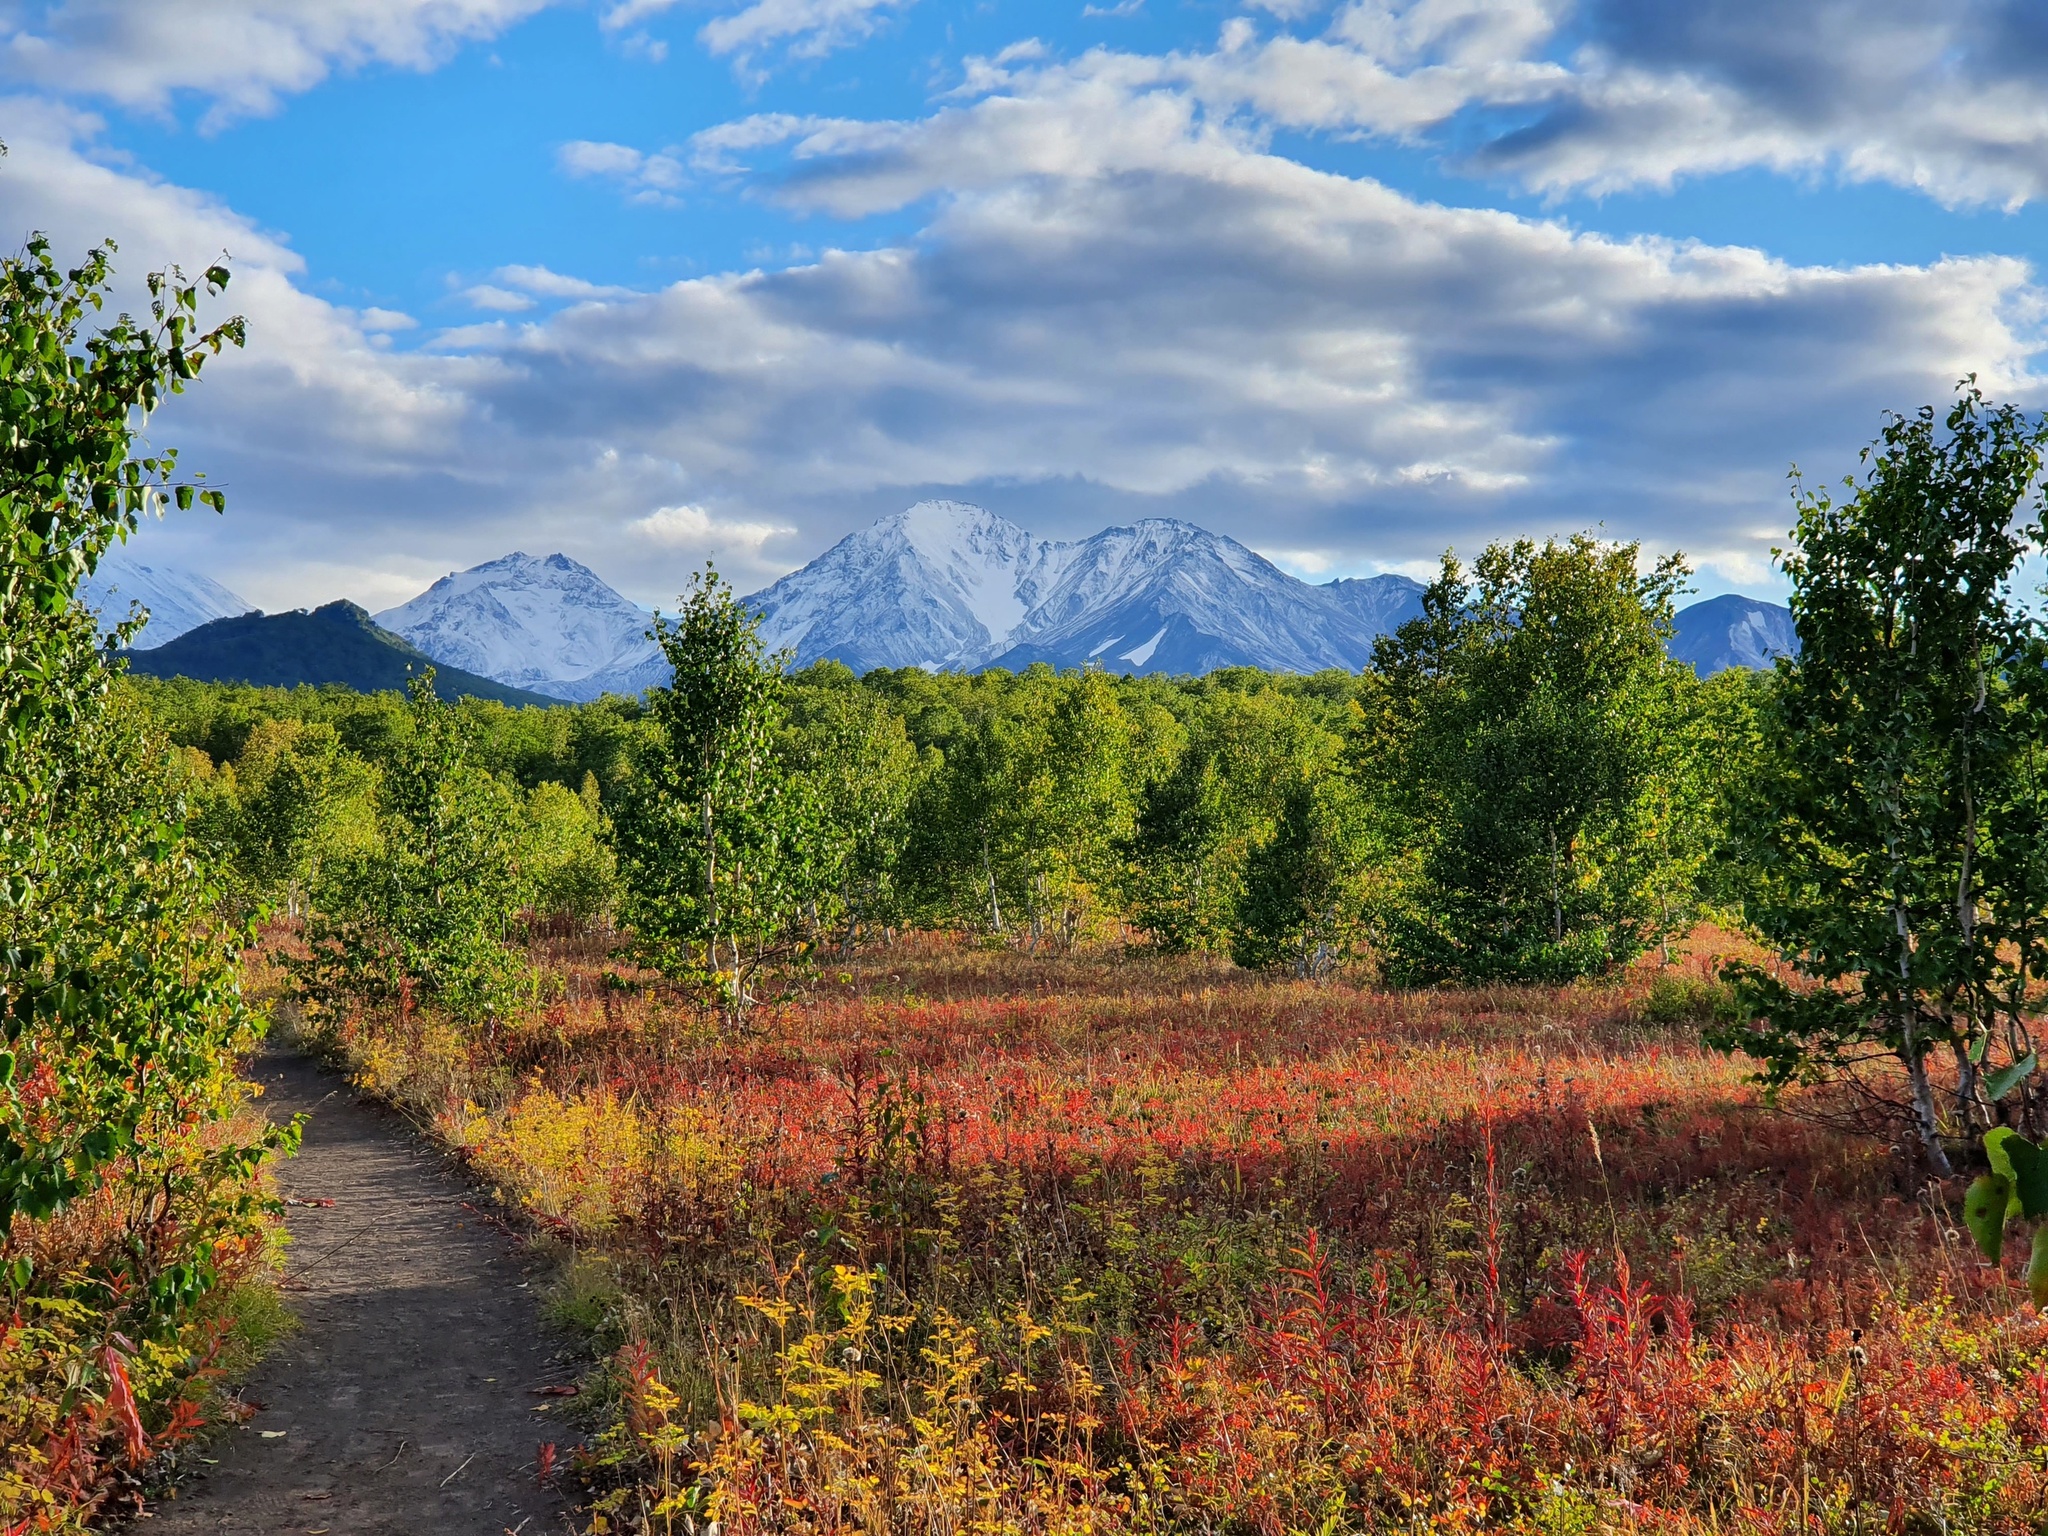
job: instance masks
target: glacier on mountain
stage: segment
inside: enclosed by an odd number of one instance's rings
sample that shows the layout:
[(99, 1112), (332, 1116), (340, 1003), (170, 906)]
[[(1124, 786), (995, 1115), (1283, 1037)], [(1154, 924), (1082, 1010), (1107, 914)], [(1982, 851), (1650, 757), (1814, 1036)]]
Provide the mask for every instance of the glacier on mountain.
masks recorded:
[(842, 539), (810, 563), (746, 599), (762, 618), (760, 634), (771, 650), (790, 650), (799, 666), (820, 659), (840, 660), (860, 673), (875, 667), (969, 668), (1007, 641), (1056, 582), (1075, 546), (1041, 540), (981, 507), (953, 501), (926, 501), (887, 517)]
[(77, 600), (96, 615), (103, 631), (128, 618), (132, 604), (139, 604), (148, 614), (147, 622), (132, 643), (135, 650), (154, 649), (214, 619), (240, 616), (253, 611), (255, 606), (210, 578), (174, 566), (140, 561), (126, 548), (118, 545), (104, 553), (93, 574), (79, 583)]

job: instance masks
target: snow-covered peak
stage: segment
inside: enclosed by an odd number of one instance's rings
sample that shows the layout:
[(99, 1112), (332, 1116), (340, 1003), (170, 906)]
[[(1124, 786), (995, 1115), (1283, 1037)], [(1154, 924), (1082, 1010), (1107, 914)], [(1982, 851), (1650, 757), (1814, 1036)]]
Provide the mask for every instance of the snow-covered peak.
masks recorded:
[(832, 657), (860, 671), (879, 666), (975, 667), (1048, 661), (1063, 667), (1094, 663), (1123, 670), (1204, 671), (1229, 664), (1302, 670), (1364, 664), (1377, 628), (1326, 592), (1295, 580), (1237, 541), (1179, 519), (1151, 518), (1108, 529), (1073, 545), (1042, 540), (986, 509), (954, 501), (918, 503), (850, 535), (803, 568), (751, 598), (770, 647), (790, 650), (799, 664)]
[(1282, 584), (1293, 580), (1234, 540), (1178, 519), (1153, 518), (1107, 529), (1072, 547), (1058, 581), (1030, 614), (1022, 629), (1030, 635), (1064, 627), (1083, 615), (1103, 609), (1165, 582), (1193, 598), (1206, 589), (1221, 598), (1228, 589), (1247, 584), (1258, 585), (1276, 577)]
[(921, 502), (878, 523), (871, 531), (883, 539), (900, 536), (984, 630), (990, 644), (1008, 637), (1023, 619), (1066, 547), (1035, 539), (1022, 528), (976, 505), (948, 500)]
[(1107, 529), (1074, 547), (1057, 584), (1020, 626), (1009, 648), (989, 659), (1013, 668), (1040, 660), (1067, 667), (1094, 662), (1120, 670), (1202, 672), (1234, 664), (1305, 672), (1325, 667), (1356, 668), (1369, 656), (1374, 630), (1318, 590), (1288, 575), (1237, 541), (1180, 519), (1154, 518)]
[(589, 569), (561, 553), (537, 558), (520, 550), (436, 580), (427, 590), (405, 604), (386, 611), (386, 615), (393, 616), (423, 612), (435, 606), (482, 589), (512, 586), (599, 589), (624, 602)]
[(1779, 656), (1797, 656), (1800, 646), (1792, 614), (1787, 607), (1736, 594), (1727, 594), (1698, 602), (1677, 613), (1669, 650), (1674, 659), (1692, 664), (1702, 677), (1733, 667), (1770, 670)]
[[(847, 535), (807, 565), (748, 598), (769, 651), (788, 651), (798, 665), (834, 658), (861, 672), (877, 667), (971, 668), (1048, 661), (1063, 667), (1093, 663), (1121, 670), (1200, 672), (1231, 664), (1298, 670), (1362, 666), (1399, 600), (1366, 601), (1366, 590), (1312, 587), (1286, 574), (1239, 542), (1178, 518), (1145, 518), (1072, 544), (1042, 539), (988, 509), (957, 500), (919, 502)], [(438, 580), (422, 595), (377, 617), (435, 659), (508, 684), (572, 700), (666, 682), (666, 661), (644, 635), (650, 617), (571, 558), (514, 553)]]
[(442, 578), (414, 599), (377, 615), (377, 622), (407, 639), (435, 660), (515, 686), (566, 698), (594, 696), (583, 680), (632, 671), (656, 650), (646, 636), (652, 615), (611, 588), (585, 566), (561, 553), (538, 557), (518, 552)]
[(1340, 578), (1324, 584), (1319, 588), (1338, 606), (1354, 614), (1379, 633), (1393, 633), (1404, 623), (1423, 615), (1422, 598), (1426, 587), (1420, 582), (1394, 572), (1363, 578)]
[(126, 548), (118, 546), (105, 553), (93, 575), (79, 585), (77, 600), (97, 615), (104, 630), (128, 618), (131, 605), (138, 604), (148, 613), (148, 621), (133, 641), (135, 650), (152, 649), (213, 620), (238, 616), (253, 611), (254, 605), (209, 578), (174, 566), (138, 561)]
[(966, 667), (1005, 643), (1057, 578), (1072, 547), (1038, 539), (987, 509), (954, 501), (926, 501), (886, 517), (842, 539), (817, 559), (748, 599), (762, 618), (761, 634), (771, 649), (790, 649), (803, 662), (832, 657), (862, 671), (877, 666)]

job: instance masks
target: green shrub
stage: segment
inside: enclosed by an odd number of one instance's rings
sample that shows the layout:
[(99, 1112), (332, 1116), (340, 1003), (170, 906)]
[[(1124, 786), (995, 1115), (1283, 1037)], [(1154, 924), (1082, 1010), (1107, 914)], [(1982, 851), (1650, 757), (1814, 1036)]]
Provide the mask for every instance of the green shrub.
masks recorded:
[(1665, 1025), (1692, 1023), (1734, 1024), (1740, 1020), (1740, 1003), (1734, 989), (1725, 983), (1683, 971), (1663, 970), (1657, 974), (1648, 993), (1634, 1005), (1632, 1012), (1638, 1022)]

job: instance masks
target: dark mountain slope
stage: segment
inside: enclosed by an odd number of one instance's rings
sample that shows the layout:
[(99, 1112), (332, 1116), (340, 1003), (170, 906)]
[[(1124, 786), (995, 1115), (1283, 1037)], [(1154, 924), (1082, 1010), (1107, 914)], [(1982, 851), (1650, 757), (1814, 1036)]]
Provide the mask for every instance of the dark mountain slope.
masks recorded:
[(444, 699), (468, 695), (514, 705), (547, 707), (561, 702), (454, 668), (439, 666), (408, 642), (376, 625), (365, 610), (350, 601), (337, 601), (312, 610), (266, 615), (258, 613), (213, 620), (151, 650), (129, 653), (130, 670), (143, 675), (273, 686), (340, 684), (365, 692), (401, 689), (423, 668), (435, 665), (437, 690)]

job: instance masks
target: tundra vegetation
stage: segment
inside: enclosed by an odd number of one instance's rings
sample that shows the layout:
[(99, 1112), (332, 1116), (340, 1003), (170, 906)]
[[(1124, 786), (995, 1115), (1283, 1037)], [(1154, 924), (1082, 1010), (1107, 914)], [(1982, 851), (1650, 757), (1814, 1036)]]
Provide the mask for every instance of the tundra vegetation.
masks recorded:
[(104, 266), (60, 274), (39, 244), (8, 268), (6, 502), (5, 1101), (5, 1520), (24, 1530), (84, 1521), (177, 1450), (258, 1316), (268, 1219), (259, 1162), (291, 1139), (250, 1116), (234, 1071), (265, 1009), (458, 1149), (562, 1262), (556, 1309), (600, 1346), (582, 1393), (592, 1444), (563, 1458), (593, 1532), (2040, 1531), (2048, 1492), (2048, 1267), (2006, 1232), (2048, 1229), (2047, 1116), (2031, 1029), (2048, 959), (2041, 824), (2048, 643), (2018, 582), (2042, 542), (2039, 424), (1976, 394), (1889, 423), (1841, 494), (1801, 492), (1787, 569), (1803, 653), (1771, 673), (1697, 677), (1663, 651), (1685, 566), (1586, 535), (1447, 559), (1424, 607), (1357, 675), (851, 672), (768, 655), (743, 604), (708, 570), (657, 627), (674, 686), (545, 711), (438, 697), (430, 672), (404, 696), (132, 680), (69, 600), (80, 571), (178, 481), (168, 460), (130, 457), (138, 416), (238, 331), (191, 329), (202, 288), (167, 275), (153, 323), (81, 330)]

